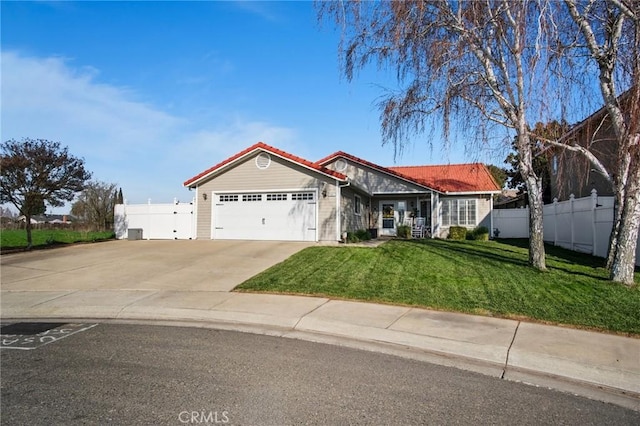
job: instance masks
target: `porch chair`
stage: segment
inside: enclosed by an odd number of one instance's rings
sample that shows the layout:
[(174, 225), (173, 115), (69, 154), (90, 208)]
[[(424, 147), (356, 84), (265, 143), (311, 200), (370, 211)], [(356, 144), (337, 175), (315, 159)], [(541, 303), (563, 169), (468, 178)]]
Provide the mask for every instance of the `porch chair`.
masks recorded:
[(419, 239), (425, 238), (426, 231), (425, 222), (425, 218), (423, 217), (416, 217), (414, 223), (412, 227), (412, 237), (415, 238), (421, 238)]

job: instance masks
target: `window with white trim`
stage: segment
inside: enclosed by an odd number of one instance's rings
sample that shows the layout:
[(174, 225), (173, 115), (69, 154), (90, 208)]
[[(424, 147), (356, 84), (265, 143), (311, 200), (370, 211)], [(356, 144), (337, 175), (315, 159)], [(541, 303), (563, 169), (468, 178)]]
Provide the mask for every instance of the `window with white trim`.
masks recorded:
[(242, 197), (242, 201), (245, 202), (262, 201), (262, 194), (243, 194)]
[(267, 194), (266, 196), (266, 200), (269, 201), (285, 201), (289, 198), (288, 197), (286, 193), (276, 193), (274, 194)]
[(357, 195), (354, 195), (354, 211), (356, 215), (361, 215), (361, 197)]
[(292, 193), (292, 200), (314, 200), (314, 193), (310, 192), (308, 193)]
[(220, 195), (219, 197), (219, 201), (222, 202), (236, 202), (239, 200), (239, 196), (234, 194), (232, 195)]
[(442, 218), (443, 226), (475, 226), (477, 221), (477, 203), (475, 199), (450, 199), (442, 201)]

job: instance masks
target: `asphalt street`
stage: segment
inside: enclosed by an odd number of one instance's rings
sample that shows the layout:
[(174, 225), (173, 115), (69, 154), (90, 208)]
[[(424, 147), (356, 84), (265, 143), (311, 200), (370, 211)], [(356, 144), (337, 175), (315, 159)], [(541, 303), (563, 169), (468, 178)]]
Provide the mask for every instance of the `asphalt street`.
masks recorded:
[[(210, 329), (118, 324), (51, 324), (52, 331), (44, 331), (45, 335), (65, 337), (44, 339), (43, 330), (21, 337), (30, 341), (28, 350), (3, 348), (1, 352), (1, 424), (169, 424), (322, 425), (366, 424), (387, 425), (430, 424), (572, 424), (591, 425), (614, 424), (640, 424), (640, 412), (555, 391), (454, 369), (382, 354), (292, 339)], [(46, 344), (33, 345), (35, 335)]]

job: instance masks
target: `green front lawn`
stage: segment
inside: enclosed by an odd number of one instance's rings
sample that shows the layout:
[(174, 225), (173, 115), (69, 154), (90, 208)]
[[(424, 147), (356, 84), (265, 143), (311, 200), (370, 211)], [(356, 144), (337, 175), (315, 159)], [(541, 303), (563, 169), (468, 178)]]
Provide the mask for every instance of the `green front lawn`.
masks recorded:
[[(605, 260), (549, 246), (547, 248), (547, 272), (538, 272), (527, 266), (528, 255), (525, 241), (486, 242), (437, 240), (409, 241), (393, 240), (374, 249), (357, 247), (314, 247), (308, 248), (240, 285), (236, 290), (304, 294), (424, 307), (433, 309), (538, 321), (640, 335), (640, 286), (629, 288), (608, 281), (608, 272), (602, 267)], [(640, 282), (640, 274), (636, 274), (636, 283)]]
[[(35, 230), (35, 228), (32, 232), (33, 247), (38, 247), (49, 246), (57, 244), (66, 244), (80, 242), (89, 242), (114, 238), (115, 236), (112, 231), (100, 232), (93, 232), (77, 231), (57, 229), (41, 229)], [(26, 230), (0, 230), (0, 248), (3, 250), (25, 248), (27, 244)]]

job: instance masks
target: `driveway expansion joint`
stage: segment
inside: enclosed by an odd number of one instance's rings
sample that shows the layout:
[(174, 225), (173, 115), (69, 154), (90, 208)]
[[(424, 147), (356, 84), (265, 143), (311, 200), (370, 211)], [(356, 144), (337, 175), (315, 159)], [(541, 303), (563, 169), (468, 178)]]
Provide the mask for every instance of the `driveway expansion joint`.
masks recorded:
[(319, 309), (327, 304), (331, 301), (331, 299), (327, 299), (326, 301), (321, 304), (315, 307), (308, 312), (300, 316), (300, 317), (292, 328), (292, 330), (298, 331), (297, 328), (301, 321), (306, 317)]
[(509, 362), (509, 358), (510, 352), (514, 344), (518, 331), (521, 322), (517, 321), (513, 336), (508, 348), (507, 349), (505, 362), (502, 373), (501, 378), (502, 379), (506, 378), (505, 377)]

